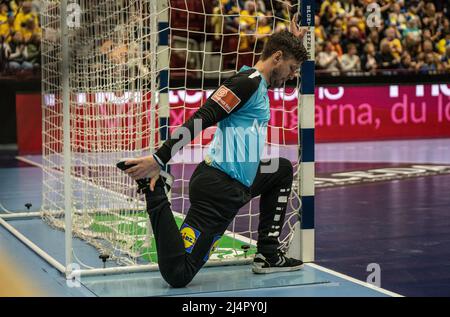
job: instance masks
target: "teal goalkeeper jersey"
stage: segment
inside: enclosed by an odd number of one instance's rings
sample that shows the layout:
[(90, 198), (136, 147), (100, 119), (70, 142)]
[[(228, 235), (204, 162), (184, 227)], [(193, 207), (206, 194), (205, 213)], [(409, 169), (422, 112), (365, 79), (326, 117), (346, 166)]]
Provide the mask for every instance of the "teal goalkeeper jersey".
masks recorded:
[(163, 166), (176, 154), (175, 149), (179, 149), (193, 140), (198, 132), (194, 127), (197, 120), (200, 120), (202, 130), (217, 124), (217, 128), (205, 158), (205, 163), (222, 171), (246, 186), (250, 187), (254, 181), (263, 151), (267, 134), (267, 127), (270, 116), (270, 111), (268, 95), (268, 83), (256, 69), (245, 66), (236, 74), (225, 80), (221, 86), (215, 90), (202, 107), (190, 118), (183, 125), (184, 131), (191, 131), (188, 135), (175, 132), (171, 136), (154, 155), (158, 162)]
[[(248, 187), (252, 185), (257, 172), (267, 136), (267, 127), (270, 116), (270, 106), (267, 92), (268, 88), (268, 84), (258, 71), (247, 66), (243, 66), (237, 76), (242, 77), (238, 82), (251, 92), (251, 97), (247, 100), (241, 100), (242, 106), (227, 117), (218, 123), (218, 128), (210, 145), (205, 159), (206, 163), (224, 172)], [(233, 91), (233, 87), (229, 88)]]

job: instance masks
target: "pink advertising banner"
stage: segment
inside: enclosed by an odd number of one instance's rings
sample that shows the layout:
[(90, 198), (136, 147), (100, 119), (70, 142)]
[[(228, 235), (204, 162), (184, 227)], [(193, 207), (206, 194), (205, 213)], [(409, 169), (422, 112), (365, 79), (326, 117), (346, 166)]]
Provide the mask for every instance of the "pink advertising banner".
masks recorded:
[[(377, 140), (440, 137), (450, 137), (450, 87), (445, 84), (434, 84), (430, 85), (417, 85), (401, 86), (397, 85), (365, 86), (317, 87), (315, 93), (315, 132), (316, 142), (332, 142), (366, 140)], [(297, 104), (297, 91), (293, 89), (276, 89), (269, 91), (271, 107), (271, 118), (269, 124), (269, 129), (276, 129), (279, 136), (276, 143), (287, 144), (293, 144), (297, 143), (298, 127)], [(170, 92), (171, 117), (171, 126), (178, 126), (193, 114), (213, 91), (179, 91)], [(211, 133), (207, 133), (208, 136), (203, 138), (203, 143), (208, 142)], [(269, 136), (275, 135), (269, 132)]]
[(319, 87), (316, 91), (316, 138), (318, 142), (341, 141), (374, 140), (446, 137), (450, 137), (450, 87), (446, 84), (433, 84), (431, 85), (413, 85), (403, 86), (395, 85), (348, 87)]
[[(315, 107), (315, 134), (316, 142), (333, 142), (427, 138), (450, 137), (450, 86), (446, 84), (412, 85), (361, 86), (321, 87), (316, 88)], [(271, 117), (269, 123), (269, 142), (284, 144), (296, 144), (298, 138), (297, 89), (276, 89), (269, 91), (271, 107)], [(54, 96), (45, 96), (41, 98), (39, 94), (23, 94), (16, 97), (18, 137), (19, 151), (23, 154), (40, 152), (41, 144), (41, 115), (41, 100), (50, 100), (46, 106), (53, 107)], [(111, 91), (90, 96), (79, 94), (74, 97), (78, 101), (77, 111), (85, 112), (96, 107), (100, 109), (115, 107), (114, 113), (126, 113), (140, 105), (142, 111), (148, 113), (145, 108), (147, 103), (139, 102), (149, 97), (144, 97), (129, 93), (129, 100), (123, 96), (115, 96)], [(213, 91), (174, 90), (169, 92), (170, 114), (170, 127), (171, 131), (191, 116), (205, 101)], [(201, 142), (205, 144), (209, 142), (215, 129), (211, 128), (203, 133)], [(80, 144), (87, 141), (80, 137)], [(150, 118), (143, 118), (145, 123)], [(198, 137), (195, 142), (200, 142)]]

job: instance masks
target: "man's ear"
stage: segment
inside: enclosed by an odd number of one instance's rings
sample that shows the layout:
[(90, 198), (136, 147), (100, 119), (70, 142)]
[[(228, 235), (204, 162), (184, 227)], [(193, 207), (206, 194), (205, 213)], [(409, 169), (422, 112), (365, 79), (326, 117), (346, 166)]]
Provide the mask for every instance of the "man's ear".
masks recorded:
[(281, 50), (277, 51), (273, 54), (273, 59), (275, 64), (277, 64), (282, 60), (283, 56), (283, 54)]

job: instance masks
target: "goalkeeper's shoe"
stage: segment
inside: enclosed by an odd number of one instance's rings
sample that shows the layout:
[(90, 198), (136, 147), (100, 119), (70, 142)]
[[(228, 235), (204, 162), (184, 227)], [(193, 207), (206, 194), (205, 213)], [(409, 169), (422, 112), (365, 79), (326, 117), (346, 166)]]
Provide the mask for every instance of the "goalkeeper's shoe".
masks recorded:
[(285, 253), (279, 251), (271, 256), (264, 256), (263, 254), (259, 253), (256, 254), (253, 262), (252, 270), (254, 273), (261, 274), (284, 272), (294, 271), (302, 269), (304, 266), (302, 261), (295, 259), (286, 257)]
[[(172, 186), (173, 182), (174, 179), (172, 175), (164, 171), (160, 171), (160, 176), (156, 183), (155, 182), (155, 187), (159, 186), (160, 187), (164, 188), (166, 195), (169, 192)], [(150, 190), (150, 183), (151, 179), (149, 178), (144, 178), (136, 180), (138, 187), (137, 192), (141, 194), (143, 194), (148, 190)], [(125, 165), (125, 163), (126, 159), (125, 159), (121, 161), (116, 165), (119, 169), (124, 170), (136, 165), (136, 164)]]

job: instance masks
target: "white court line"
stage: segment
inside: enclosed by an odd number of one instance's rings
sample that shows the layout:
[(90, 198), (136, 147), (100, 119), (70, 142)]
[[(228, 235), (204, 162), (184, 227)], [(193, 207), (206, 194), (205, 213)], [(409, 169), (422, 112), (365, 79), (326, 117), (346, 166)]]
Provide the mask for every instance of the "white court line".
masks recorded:
[(341, 273), (328, 269), (316, 264), (312, 263), (306, 263), (305, 265), (309, 266), (310, 267), (324, 272), (330, 274), (348, 281), (371, 289), (392, 297), (404, 297), (404, 296), (387, 290), (366, 282), (361, 281)]
[(405, 140), (364, 141), (348, 142), (317, 143), (315, 148), (316, 162), (377, 162), (390, 163), (441, 164), (449, 164), (450, 162), (448, 153), (450, 149), (450, 138), (437, 138), (435, 139)]
[[(404, 297), (404, 296), (384, 289), (371, 284), (366, 282), (361, 281), (351, 277), (323, 267), (313, 263), (306, 263), (305, 265), (318, 270), (335, 276), (348, 281), (379, 292), (392, 297)], [(16, 159), (37, 167), (43, 169), (43, 165), (25, 158), (17, 155)], [(256, 241), (239, 235), (235, 235), (243, 242), (246, 242), (253, 245)], [(226, 233), (230, 232), (227, 229)], [(184, 215), (178, 214), (182, 216)]]

